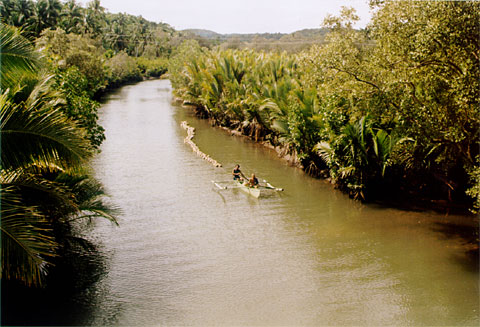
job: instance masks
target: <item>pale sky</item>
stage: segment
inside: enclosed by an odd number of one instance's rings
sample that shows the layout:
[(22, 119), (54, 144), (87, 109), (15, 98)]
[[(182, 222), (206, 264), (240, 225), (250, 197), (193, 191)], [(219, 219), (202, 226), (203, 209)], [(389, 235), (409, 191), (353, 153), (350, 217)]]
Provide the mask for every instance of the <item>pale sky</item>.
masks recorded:
[[(266, 32), (273, 33), (277, 32), (288, 33), (307, 28), (319, 28), (324, 18), (329, 13), (337, 16), (341, 6), (350, 6), (355, 8), (361, 19), (356, 28), (364, 28), (370, 19), (370, 15), (367, 0), (238, 0), (234, 1), (228, 0), (101, 0), (101, 5), (112, 13), (124, 12), (136, 16), (140, 15), (150, 21), (166, 23), (178, 30), (193, 28), (207, 29), (220, 33), (261, 33)], [(80, 2), (85, 4), (89, 0), (85, 0)]]

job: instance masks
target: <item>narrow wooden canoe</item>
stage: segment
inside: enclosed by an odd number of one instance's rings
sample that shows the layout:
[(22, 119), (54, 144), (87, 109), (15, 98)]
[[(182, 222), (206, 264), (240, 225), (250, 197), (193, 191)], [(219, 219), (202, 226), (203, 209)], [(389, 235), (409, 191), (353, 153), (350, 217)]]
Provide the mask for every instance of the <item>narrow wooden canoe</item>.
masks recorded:
[(247, 186), (236, 180), (235, 179), (235, 183), (238, 187), (238, 188), (247, 193), (251, 195), (256, 198), (258, 198), (259, 197), (261, 193), (261, 189)]

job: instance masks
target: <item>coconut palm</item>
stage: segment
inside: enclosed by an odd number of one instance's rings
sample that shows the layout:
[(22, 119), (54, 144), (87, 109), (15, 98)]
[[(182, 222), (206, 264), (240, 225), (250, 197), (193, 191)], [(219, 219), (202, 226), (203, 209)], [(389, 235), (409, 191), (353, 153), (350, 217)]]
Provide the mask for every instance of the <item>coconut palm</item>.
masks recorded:
[(20, 79), (26, 75), (35, 73), (39, 65), (39, 55), (35, 52), (32, 44), (25, 38), (21, 34), (21, 30), (17, 28), (0, 23), (0, 58), (1, 62), (0, 79), (1, 90), (3, 90), (17, 86)]
[(386, 169), (391, 163), (390, 159), (394, 149), (396, 146), (406, 142), (414, 142), (413, 138), (405, 137), (401, 137), (393, 132), (389, 134), (388, 132), (382, 129), (378, 129), (375, 133), (372, 129), (372, 134), (373, 148), (379, 169), (382, 177), (384, 177)]
[[(49, 108), (51, 101), (43, 97), (18, 104), (13, 102), (15, 95), (6, 90), (0, 97), (1, 143), (1, 161), (2, 169), (0, 177), (2, 205), (1, 209), (2, 253), (2, 277), (19, 279), (28, 284), (39, 284), (46, 267), (49, 257), (54, 256), (58, 244), (54, 241), (48, 218), (37, 204), (26, 204), (30, 198), (44, 198), (46, 194), (61, 199), (65, 192), (59, 192), (59, 188), (32, 171), (36, 169), (44, 171), (51, 166), (57, 166), (61, 169), (66, 169), (82, 162), (89, 153), (86, 140), (73, 123), (64, 117), (61, 111)], [(73, 202), (64, 198), (63, 204)]]
[(26, 101), (19, 104), (11, 102), (15, 95), (7, 91), (1, 97), (2, 108), (0, 113), (1, 123), (1, 135), (2, 149), (1, 160), (2, 168), (7, 170), (20, 168), (30, 165), (31, 163), (54, 164), (65, 169), (69, 167), (73, 167), (83, 162), (88, 156), (90, 152), (88, 143), (85, 137), (85, 131), (81, 129), (64, 115), (59, 108), (55, 108), (58, 104), (59, 100), (49, 93), (41, 93), (44, 86), (41, 81), (39, 86), (35, 87)]
[(1, 222), (2, 262), (0, 277), (8, 279), (18, 279), (29, 285), (40, 285), (51, 260), (56, 255), (62, 238), (54, 233), (55, 226), (61, 225), (67, 227), (72, 217), (97, 216), (113, 219), (112, 215), (99, 198), (103, 191), (92, 182), (83, 182), (84, 178), (73, 183), (59, 177), (66, 175), (75, 177), (79, 168), (92, 153), (85, 131), (64, 115), (61, 109), (63, 102), (61, 94), (53, 90), (51, 77), (39, 75), (35, 79), (33, 75), (36, 67), (35, 55), (32, 48), (26, 46), (26, 41), (15, 29), (2, 26), (0, 33), (7, 64), (2, 67), (2, 76), (19, 76), (20, 85), (15, 85), (14, 81), (10, 80), (0, 95), (0, 117), (1, 163), (0, 181), (1, 187)]
[(4, 0), (0, 2), (0, 13), (3, 19), (3, 23), (18, 27), (21, 27), (28, 30), (29, 24), (31, 23), (31, 19), (34, 14), (34, 5), (33, 1), (29, 0)]
[(62, 10), (60, 14), (60, 27), (68, 33), (73, 33), (80, 34), (86, 30), (86, 23), (84, 9), (74, 0), (70, 0), (63, 4)]
[(26, 285), (35, 285), (40, 283), (45, 272), (48, 258), (53, 256), (58, 245), (55, 241), (51, 232), (50, 225), (43, 215), (40, 214), (35, 207), (25, 206), (22, 196), (18, 192), (13, 186), (7, 186), (2, 183), (1, 196), (1, 224), (0, 228), (2, 237), (1, 256), (1, 264), (0, 277), (7, 279), (14, 279), (23, 281)]
[(56, 26), (61, 14), (62, 7), (62, 3), (58, 0), (37, 0), (35, 8), (35, 13), (32, 18), (32, 25), (37, 36), (39, 36), (44, 29), (50, 28)]
[[(88, 31), (86, 31), (94, 36), (99, 35), (101, 33), (105, 23), (105, 8), (101, 7), (100, 0), (93, 0), (88, 3), (86, 11), (86, 19), (87, 27)], [(120, 14), (120, 18), (125, 15)], [(122, 50), (122, 48), (118, 50)]]

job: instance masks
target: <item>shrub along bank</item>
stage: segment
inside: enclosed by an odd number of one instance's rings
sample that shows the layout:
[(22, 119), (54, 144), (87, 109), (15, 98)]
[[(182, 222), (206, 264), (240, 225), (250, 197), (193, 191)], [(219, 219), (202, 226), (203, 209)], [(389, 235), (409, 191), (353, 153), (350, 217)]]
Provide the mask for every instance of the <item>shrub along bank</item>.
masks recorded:
[(296, 54), (256, 52), (252, 50), (206, 50), (193, 41), (186, 42), (178, 48), (170, 61), (169, 74), (177, 95), (197, 107), (198, 113), (213, 120), (216, 124), (238, 130), (258, 141), (263, 141), (286, 148), (311, 175), (326, 174), (336, 186), (355, 198), (363, 200), (418, 200), (440, 206), (469, 208), (477, 211), (479, 207), (479, 132), (480, 122), (478, 93), (480, 77), (478, 40), (480, 7), (478, 2), (447, 2), (388, 1), (378, 3), (371, 24), (361, 32), (351, 27), (358, 18), (352, 9), (344, 8), (340, 17), (327, 17), (325, 24), (330, 30), (325, 44)]
[[(95, 244), (87, 241), (88, 223), (98, 216), (115, 222), (116, 208), (104, 203), (104, 188), (90, 174), (87, 167), (89, 158), (97, 151), (105, 138), (103, 128), (97, 123), (98, 97), (109, 88), (150, 77), (158, 77), (166, 71), (167, 59), (159, 56), (166, 44), (165, 38), (153, 34), (162, 32), (166, 27), (124, 14), (112, 15), (105, 13), (96, 0), (89, 3), (87, 8), (80, 7), (73, 0), (63, 4), (58, 1), (2, 1), (0, 8), (2, 19), (0, 26), (1, 70), (0, 108), (1, 132), (1, 169), (0, 173), (1, 191), (1, 273), (3, 297), (5, 288), (15, 294), (18, 285), (29, 287), (43, 286), (57, 279), (48, 277), (64, 269), (76, 271), (74, 265), (89, 256), (95, 256)], [(125, 28), (143, 26), (142, 33), (120, 42), (130, 31)], [(146, 42), (140, 43), (137, 38), (143, 38)], [(114, 25), (117, 30), (108, 30)]]

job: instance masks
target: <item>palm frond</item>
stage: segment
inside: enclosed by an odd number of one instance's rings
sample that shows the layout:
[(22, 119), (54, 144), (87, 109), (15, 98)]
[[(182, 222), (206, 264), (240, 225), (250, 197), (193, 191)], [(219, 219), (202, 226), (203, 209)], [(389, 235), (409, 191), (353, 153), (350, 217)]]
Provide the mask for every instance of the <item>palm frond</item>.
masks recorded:
[(38, 68), (39, 62), (39, 55), (34, 50), (34, 48), (30, 41), (29, 41), (21, 35), (20, 30), (14, 27), (3, 24), (0, 23), (0, 54), (1, 66), (0, 73), (1, 89), (4, 90), (11, 87), (16, 84), (20, 76), (24, 74), (33, 73)]
[(50, 226), (43, 216), (38, 212), (37, 208), (25, 206), (22, 202), (22, 198), (16, 191), (14, 187), (2, 187), (1, 192), (1, 225), (0, 223), (2, 249), (1, 250), (1, 261), (0, 274), (2, 278), (20, 280), (29, 285), (41, 285), (45, 270), (49, 262), (47, 261), (49, 257), (53, 257), (58, 246), (51, 234)]
[(36, 161), (47, 164), (55, 164), (63, 168), (76, 166), (87, 158), (91, 153), (89, 149), (89, 143), (85, 135), (85, 131), (81, 129), (58, 109), (36, 105), (24, 106), (13, 103), (8, 90), (0, 95), (1, 145), (1, 164), (3, 169), (14, 169), (26, 166)]
[(47, 179), (42, 176), (44, 174), (54, 174), (59, 172), (51, 169), (46, 169), (39, 167), (33, 166), (22, 169), (12, 170), (2, 170), (0, 173), (0, 182), (2, 187), (13, 187), (21, 194), (28, 195), (29, 203), (24, 200), (24, 204), (31, 205), (36, 205), (44, 207), (50, 206), (65, 213), (74, 212), (78, 209), (74, 196), (70, 190), (61, 184)]
[(334, 162), (334, 152), (329, 143), (324, 141), (323, 141), (321, 142), (320, 142), (315, 145), (313, 150), (317, 152), (322, 160), (326, 163), (328, 167), (331, 167)]
[(94, 200), (96, 201), (91, 201), (84, 203), (80, 207), (81, 214), (71, 220), (83, 219), (102, 218), (109, 220), (112, 223), (117, 226), (120, 226), (116, 217), (121, 211), (117, 208), (113, 208), (109, 206), (105, 205), (104, 201), (98, 200)]
[(272, 128), (276, 131), (283, 135), (287, 135), (289, 132), (289, 126), (287, 121), (286, 120), (278, 119), (274, 119), (272, 123)]
[(105, 202), (106, 193), (101, 183), (87, 175), (84, 174), (72, 175), (64, 173), (59, 175), (55, 180), (55, 181), (68, 187), (75, 196), (75, 200), (78, 205), (77, 211), (71, 213), (72, 218), (68, 218), (68, 221), (76, 220), (84, 218), (105, 218), (118, 226), (118, 222), (116, 218), (121, 212), (119, 208), (111, 204)]
[(342, 167), (338, 169), (338, 173), (342, 179), (346, 179), (349, 177), (354, 175), (357, 169), (353, 166), (350, 166), (346, 167)]

